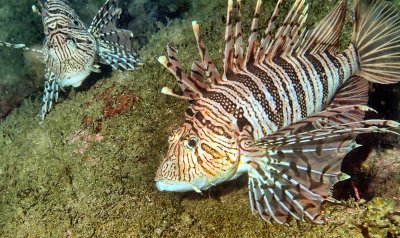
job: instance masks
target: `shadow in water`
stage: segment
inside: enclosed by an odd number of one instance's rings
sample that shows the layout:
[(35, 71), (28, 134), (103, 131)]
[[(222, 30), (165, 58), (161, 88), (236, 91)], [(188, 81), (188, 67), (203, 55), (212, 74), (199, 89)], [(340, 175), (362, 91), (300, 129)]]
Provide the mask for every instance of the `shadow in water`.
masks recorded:
[(186, 199), (193, 200), (197, 200), (207, 198), (216, 200), (220, 201), (220, 197), (233, 192), (237, 190), (247, 186), (248, 175), (243, 175), (238, 178), (232, 181), (225, 182), (212, 187), (201, 194), (194, 192), (194, 191), (182, 193), (180, 195), (180, 200)]
[(101, 72), (97, 73), (92, 72), (84, 81), (81, 86), (75, 89), (78, 92), (86, 91), (87, 90), (93, 86), (97, 81), (109, 78), (111, 76), (112, 72), (112, 67), (108, 65), (104, 65), (100, 64), (100, 71)]

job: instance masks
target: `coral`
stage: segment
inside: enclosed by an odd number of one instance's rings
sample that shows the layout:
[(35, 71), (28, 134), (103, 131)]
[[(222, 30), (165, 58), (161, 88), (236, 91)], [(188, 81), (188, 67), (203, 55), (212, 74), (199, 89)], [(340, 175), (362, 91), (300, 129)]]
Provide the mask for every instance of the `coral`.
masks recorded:
[[(226, 9), (226, 1), (197, 1), (182, 19), (170, 20), (167, 28), (160, 23), (159, 30), (148, 39), (148, 43), (140, 52), (144, 65), (134, 72), (113, 71), (110, 76), (104, 76), (86, 90), (71, 90), (46, 119), (43, 123), (39, 124), (36, 115), (40, 107), (40, 95), (24, 98), (20, 106), (9, 114), (0, 124), (0, 237), (279, 237), (400, 237), (400, 217), (393, 194), (385, 193), (385, 188), (390, 191), (396, 183), (384, 184), (393, 158), (398, 158), (399, 150), (389, 148), (379, 154), (371, 154), (363, 168), (365, 173), (377, 174), (373, 190), (378, 191), (372, 199), (363, 197), (358, 204), (349, 198), (337, 204), (325, 203), (321, 215), (326, 224), (321, 225), (290, 220), (288, 226), (267, 223), (252, 215), (249, 208), (246, 177), (215, 187), (201, 195), (193, 193), (178, 194), (157, 192), (153, 182), (154, 174), (166, 150), (169, 130), (182, 123), (186, 102), (161, 94), (162, 86), (178, 87), (175, 79), (154, 59), (165, 54), (166, 43), (173, 42), (176, 47), (184, 69), (189, 70), (192, 61), (199, 59), (190, 22), (195, 19), (201, 26), (205, 42), (213, 59), (220, 67), (223, 51), (224, 16)], [(335, 1), (313, 1), (311, 16), (313, 21), (320, 18), (334, 5)], [(247, 36), (254, 5), (254, 1), (243, 1), (244, 32)], [(340, 188), (352, 192), (352, 186)], [(394, 172), (389, 178), (399, 179)], [(274, 4), (268, 4), (269, 10)]]

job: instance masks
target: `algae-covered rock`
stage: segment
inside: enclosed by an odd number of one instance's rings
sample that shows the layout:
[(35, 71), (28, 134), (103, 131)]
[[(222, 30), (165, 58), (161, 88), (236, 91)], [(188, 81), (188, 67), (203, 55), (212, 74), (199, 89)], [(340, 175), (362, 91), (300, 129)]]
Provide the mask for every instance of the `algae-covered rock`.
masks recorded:
[[(191, 8), (183, 18), (169, 21), (167, 25), (157, 24), (157, 33), (153, 34), (140, 52), (144, 65), (137, 70), (130, 72), (113, 71), (110, 75), (93, 75), (89, 81), (101, 78), (90, 87), (66, 91), (43, 123), (39, 124), (36, 116), (40, 107), (40, 93), (24, 100), (0, 125), (0, 237), (386, 237), (400, 236), (400, 216), (396, 206), (396, 199), (381, 192), (376, 197), (356, 203), (353, 199), (346, 199), (338, 204), (326, 203), (323, 207), (321, 217), (325, 224), (319, 225), (313, 223), (290, 220), (287, 226), (264, 222), (258, 217), (252, 215), (249, 208), (246, 177), (215, 187), (201, 195), (194, 193), (177, 194), (158, 192), (153, 181), (155, 172), (167, 148), (167, 138), (170, 131), (182, 122), (186, 102), (161, 94), (162, 86), (178, 87), (176, 81), (155, 59), (165, 53), (166, 43), (173, 42), (185, 69), (189, 69), (192, 61), (199, 59), (191, 26), (191, 20), (197, 20), (202, 28), (202, 34), (211, 56), (219, 67), (222, 60), (224, 25), (226, 6), (225, 1), (198, 2), (190, 3)], [(336, 1), (313, 1), (310, 13), (313, 21), (322, 18)], [(247, 37), (254, 6), (254, 1), (243, 1), (244, 32)], [(380, 171), (379, 160), (383, 157), (397, 158), (399, 151), (388, 148), (382, 155), (367, 166), (369, 171)], [(383, 186), (382, 180), (377, 180), (378, 186)], [(264, 25), (267, 19), (261, 19)], [(273, 4), (269, 3), (269, 11)], [(323, 11), (318, 9), (323, 5)]]

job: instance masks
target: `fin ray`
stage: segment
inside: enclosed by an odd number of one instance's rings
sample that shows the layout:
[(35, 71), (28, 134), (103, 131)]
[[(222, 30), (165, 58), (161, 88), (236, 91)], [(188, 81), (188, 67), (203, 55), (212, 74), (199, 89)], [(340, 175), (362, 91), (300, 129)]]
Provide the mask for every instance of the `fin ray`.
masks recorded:
[[(400, 67), (397, 63), (400, 57), (400, 12), (392, 3), (386, 2), (374, 2), (370, 5), (362, 8), (359, 0), (353, 1), (354, 15), (354, 24), (353, 29), (352, 42), (356, 47), (358, 53), (361, 68), (358, 75), (372, 82), (384, 84), (397, 83), (400, 79)], [(360, 10), (365, 10), (362, 15)]]
[(206, 74), (207, 79), (213, 84), (216, 84), (220, 79), (220, 75), (216, 67), (209, 56), (208, 52), (200, 34), (200, 26), (199, 26), (196, 21), (192, 22), (192, 26), (195, 36), (199, 52), (201, 59), (202, 67), (201, 67)]
[(102, 61), (109, 64), (114, 68), (121, 68), (129, 70), (133, 70), (136, 66), (141, 64), (137, 58), (136, 54), (134, 51), (132, 42), (133, 36), (132, 31), (118, 28), (117, 25), (117, 21), (119, 18), (122, 11), (118, 6), (117, 0), (108, 0), (99, 11), (94, 18), (88, 30), (96, 39), (98, 41), (99, 47), (98, 54)]
[(307, 18), (308, 4), (305, 0), (296, 0), (284, 21), (279, 27), (276, 32), (273, 40), (269, 44), (265, 51), (264, 60), (270, 61), (272, 59), (280, 55), (287, 55), (291, 54), (294, 45), (297, 41), (304, 30), (304, 24)]
[[(336, 201), (331, 196), (331, 187), (336, 183), (349, 177), (340, 170), (343, 159), (348, 152), (358, 146), (355, 142), (355, 137), (360, 134), (369, 133), (393, 133), (399, 135), (400, 124), (394, 121), (378, 120), (368, 120), (342, 124), (340, 124), (283, 136), (270, 136), (255, 143), (260, 148), (266, 151), (265, 158), (253, 159), (249, 161), (249, 184), (251, 204), (258, 203), (257, 207), (252, 204), (252, 209), (256, 209), (263, 218), (273, 217), (279, 223), (284, 223), (289, 214), (297, 220), (302, 220), (304, 215), (316, 222), (322, 222), (319, 218), (320, 206), (323, 201)], [(265, 199), (263, 194), (270, 192), (281, 202), (274, 204), (282, 207), (279, 211), (268, 208), (275, 203), (270, 198)]]
[(55, 74), (49, 69), (46, 69), (45, 76), (46, 80), (45, 81), (44, 90), (42, 100), (42, 104), (41, 111), (39, 116), (41, 121), (43, 121), (46, 115), (51, 109), (53, 105), (53, 101), (57, 102), (58, 98), (58, 95), (59, 85), (57, 82)]
[(345, 20), (347, 0), (342, 0), (340, 4), (325, 17), (316, 27), (306, 34), (305, 38), (298, 42), (296, 47), (298, 47), (297, 54), (303, 54), (307, 52), (314, 53), (321, 52), (325, 50), (333, 51), (337, 50), (339, 40)]

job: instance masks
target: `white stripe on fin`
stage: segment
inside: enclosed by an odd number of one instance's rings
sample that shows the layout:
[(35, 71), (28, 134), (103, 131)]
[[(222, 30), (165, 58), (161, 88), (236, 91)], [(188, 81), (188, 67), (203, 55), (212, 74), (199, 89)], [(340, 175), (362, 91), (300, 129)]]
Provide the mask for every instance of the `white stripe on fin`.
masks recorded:
[(331, 197), (331, 187), (336, 183), (349, 177), (340, 170), (343, 158), (346, 154), (359, 145), (354, 140), (357, 135), (365, 133), (392, 133), (399, 136), (400, 124), (394, 121), (380, 120), (368, 120), (325, 127), (304, 132), (275, 137), (271, 135), (255, 144), (266, 150), (265, 157), (249, 160), (249, 182), (250, 196), (253, 213), (257, 211), (263, 219), (267, 219), (271, 216), (279, 223), (284, 223), (289, 215), (298, 220), (303, 220), (304, 215), (316, 222), (322, 222), (319, 217), (321, 203), (326, 200), (334, 202), (336, 200)]

